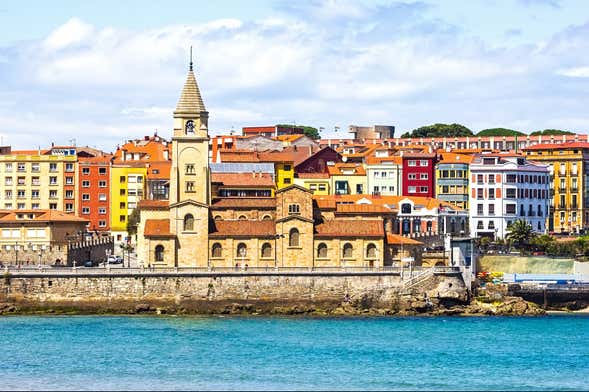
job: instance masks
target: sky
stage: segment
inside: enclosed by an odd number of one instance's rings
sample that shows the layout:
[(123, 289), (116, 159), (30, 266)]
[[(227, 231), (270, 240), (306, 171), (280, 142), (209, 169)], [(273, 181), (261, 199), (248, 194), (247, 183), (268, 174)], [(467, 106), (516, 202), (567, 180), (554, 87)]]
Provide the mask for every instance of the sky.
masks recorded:
[(41, 1), (5, 0), (0, 3), (0, 142), (19, 150), (75, 143), (112, 151), (125, 140), (155, 133), (170, 138), (172, 126), (172, 114), (185, 81), (189, 58), (189, 47), (193, 45), (196, 77), (209, 115), (210, 134), (227, 134), (247, 126), (293, 123), (324, 128), (323, 137), (346, 138), (348, 125), (395, 125), (399, 134), (432, 123), (460, 123), (475, 131), (493, 127), (505, 127), (527, 132), (549, 128), (589, 133), (589, 0), (449, 0), (396, 1), (388, 0), (230, 1), (170, 1), (103, 0), (99, 2), (64, 0)]

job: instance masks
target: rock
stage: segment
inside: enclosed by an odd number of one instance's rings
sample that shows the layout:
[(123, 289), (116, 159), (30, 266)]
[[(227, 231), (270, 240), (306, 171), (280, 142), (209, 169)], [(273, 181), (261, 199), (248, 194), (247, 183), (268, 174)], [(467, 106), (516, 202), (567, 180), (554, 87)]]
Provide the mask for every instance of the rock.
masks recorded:
[(140, 303), (135, 306), (135, 311), (136, 313), (140, 313), (149, 312), (151, 309), (149, 304), (144, 303)]

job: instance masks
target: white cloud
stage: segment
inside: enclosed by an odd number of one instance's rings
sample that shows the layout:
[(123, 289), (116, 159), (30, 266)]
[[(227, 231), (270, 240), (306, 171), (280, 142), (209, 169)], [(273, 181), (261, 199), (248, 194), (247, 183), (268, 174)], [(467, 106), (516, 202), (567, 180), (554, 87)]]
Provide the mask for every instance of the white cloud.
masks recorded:
[(570, 77), (577, 78), (589, 78), (589, 66), (585, 66), (587, 67), (578, 67), (562, 69), (557, 71), (557, 74)]

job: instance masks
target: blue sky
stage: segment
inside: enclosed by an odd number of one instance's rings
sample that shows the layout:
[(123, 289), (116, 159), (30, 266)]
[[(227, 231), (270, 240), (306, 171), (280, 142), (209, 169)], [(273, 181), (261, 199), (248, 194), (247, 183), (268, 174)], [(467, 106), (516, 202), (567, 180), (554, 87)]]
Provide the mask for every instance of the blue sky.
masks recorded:
[[(171, 115), (185, 77), (189, 45), (194, 45), (197, 76), (210, 116), (210, 133), (226, 133), (233, 127), (291, 122), (326, 127), (325, 137), (347, 137), (347, 125), (393, 124), (400, 132), (436, 122), (459, 122), (475, 130), (502, 125), (527, 132), (538, 129), (559, 128), (585, 133), (589, 130), (589, 2), (560, 0), (398, 1), (193, 1), (24, 1), (3, 0), (0, 4), (0, 130), (4, 143), (19, 148), (63, 144), (75, 137), (78, 143), (113, 150), (117, 143), (156, 131), (168, 137), (172, 124)], [(337, 134), (331, 131), (336, 125), (343, 129)]]

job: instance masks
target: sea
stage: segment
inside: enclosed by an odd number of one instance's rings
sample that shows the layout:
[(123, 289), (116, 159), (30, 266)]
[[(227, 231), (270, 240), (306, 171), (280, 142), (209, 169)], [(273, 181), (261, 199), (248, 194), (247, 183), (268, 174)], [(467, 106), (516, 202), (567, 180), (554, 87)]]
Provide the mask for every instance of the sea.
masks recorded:
[(0, 316), (0, 390), (585, 390), (589, 389), (589, 315), (551, 315), (540, 317), (416, 317), (373, 318), (262, 317), (86, 316)]

